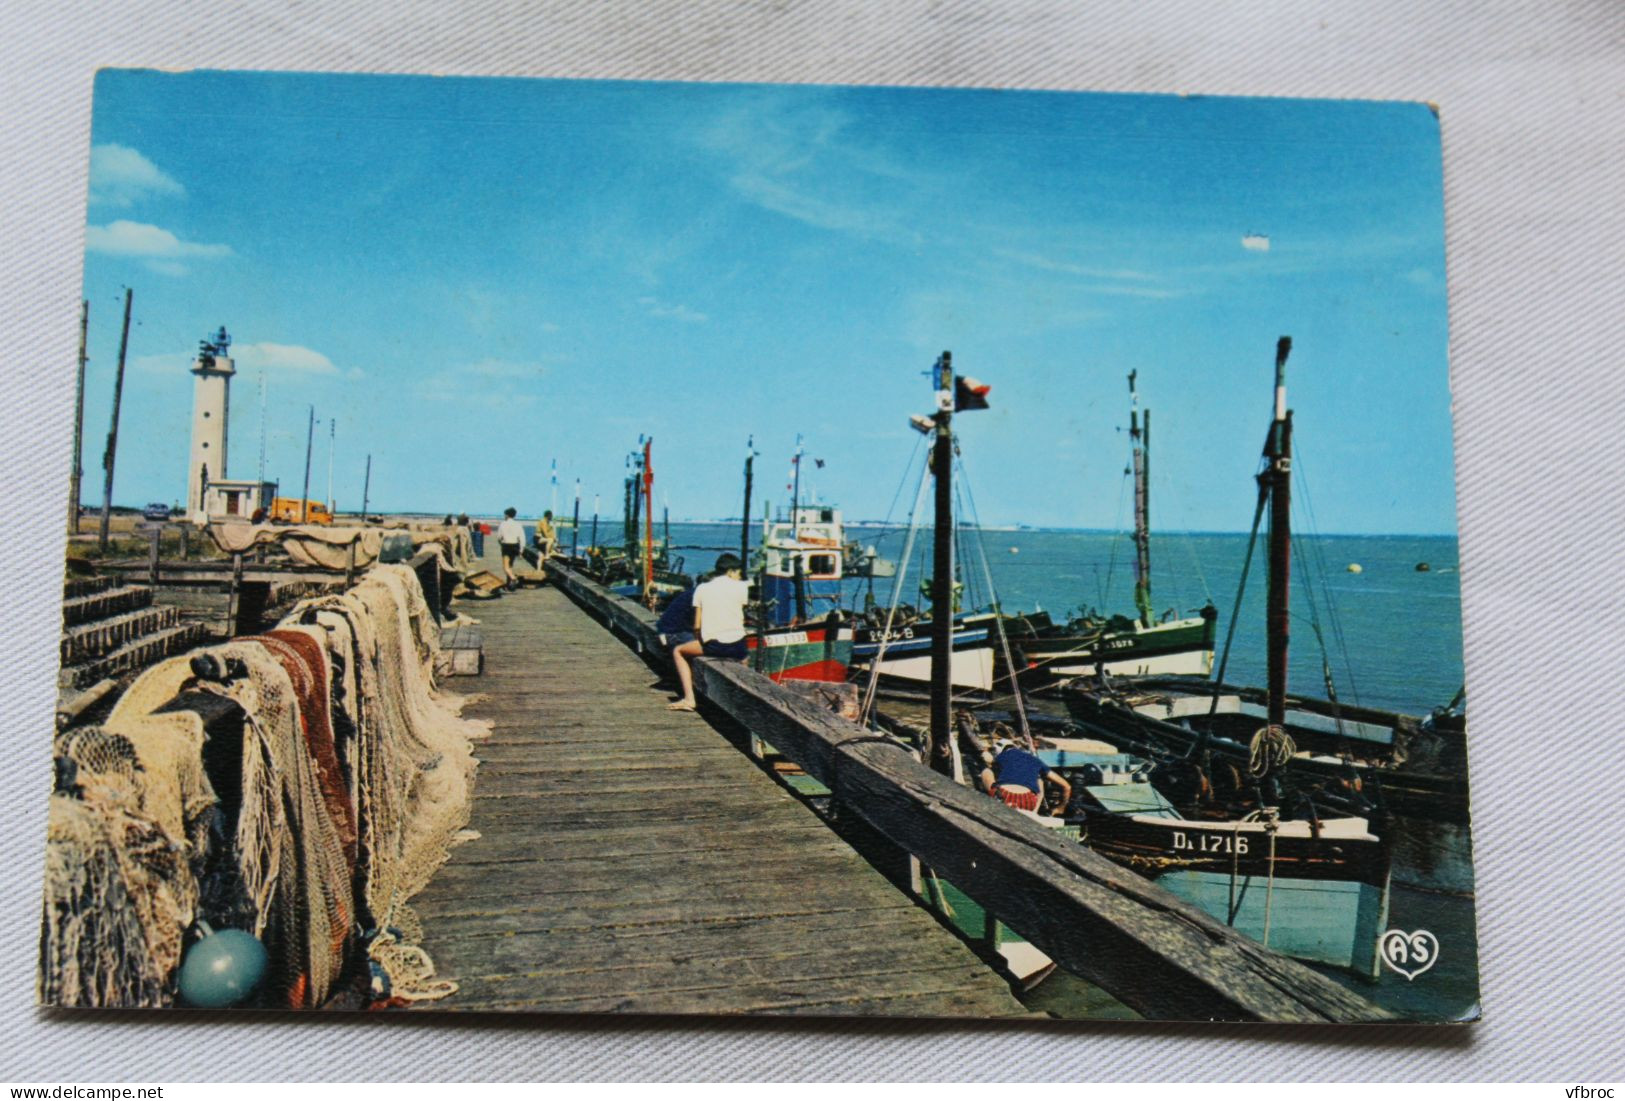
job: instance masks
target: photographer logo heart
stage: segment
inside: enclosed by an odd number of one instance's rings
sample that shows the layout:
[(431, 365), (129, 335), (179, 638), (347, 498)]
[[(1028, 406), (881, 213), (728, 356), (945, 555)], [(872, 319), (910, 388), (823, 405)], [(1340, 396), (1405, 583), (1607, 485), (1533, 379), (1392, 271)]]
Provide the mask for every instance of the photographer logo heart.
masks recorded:
[(1436, 936), (1425, 929), (1409, 933), (1396, 929), (1390, 929), (1383, 934), (1379, 942), (1379, 954), (1387, 966), (1407, 979), (1412, 980), (1432, 967), (1440, 954), (1440, 945)]

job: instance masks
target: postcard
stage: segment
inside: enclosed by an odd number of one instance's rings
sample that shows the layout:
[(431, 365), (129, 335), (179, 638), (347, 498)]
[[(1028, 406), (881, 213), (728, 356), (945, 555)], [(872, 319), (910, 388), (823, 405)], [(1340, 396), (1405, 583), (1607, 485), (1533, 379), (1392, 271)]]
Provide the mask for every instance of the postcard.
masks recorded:
[(103, 70), (93, 100), (72, 485), (37, 995), (53, 1007), (1459, 1023), (1479, 1013), (1449, 376), (1439, 115), (1429, 104), (1026, 91)]

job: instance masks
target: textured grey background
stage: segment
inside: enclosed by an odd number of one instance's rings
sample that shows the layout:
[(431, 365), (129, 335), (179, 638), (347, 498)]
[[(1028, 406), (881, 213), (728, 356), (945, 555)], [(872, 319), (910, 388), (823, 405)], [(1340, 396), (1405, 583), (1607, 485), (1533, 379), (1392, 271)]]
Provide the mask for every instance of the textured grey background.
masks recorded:
[[(1619, 1079), (1621, 984), (1619, 673), (1625, 648), (1612, 620), (1625, 605), (1614, 545), (1625, 531), (1616, 488), (1622, 477), (1619, 295), (1625, 220), (1617, 182), (1625, 170), (1625, 6), (1618, 3), (1120, 3), (575, 3), (249, 0), (232, 4), (10, 0), (0, 9), (4, 234), (0, 244), (1, 627), (0, 778), (8, 820), (0, 838), (0, 1079), (415, 1078), (1504, 1078)], [(44, 809), (69, 444), (92, 71), (99, 65), (942, 85), (1425, 99), (1443, 107), (1455, 407), (1486, 1020), (1475, 1028), (1329, 1031), (1045, 1024), (1004, 1027), (908, 1022), (798, 1024), (560, 1019), (213, 1018), (183, 1015), (44, 1015), (31, 1006)], [(101, 426), (87, 426), (87, 483), (97, 484)]]

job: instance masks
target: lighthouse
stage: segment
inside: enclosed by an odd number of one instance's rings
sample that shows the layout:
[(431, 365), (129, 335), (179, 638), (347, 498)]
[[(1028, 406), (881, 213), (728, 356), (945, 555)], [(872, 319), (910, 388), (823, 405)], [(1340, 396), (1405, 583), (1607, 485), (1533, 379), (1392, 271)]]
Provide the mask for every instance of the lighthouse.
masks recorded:
[(195, 376), (190, 455), (188, 469), (187, 516), (194, 524), (207, 523), (210, 503), (209, 487), (227, 478), (227, 462), (230, 382), (236, 370), (229, 354), (230, 338), (223, 325), (213, 337), (202, 340), (191, 373)]

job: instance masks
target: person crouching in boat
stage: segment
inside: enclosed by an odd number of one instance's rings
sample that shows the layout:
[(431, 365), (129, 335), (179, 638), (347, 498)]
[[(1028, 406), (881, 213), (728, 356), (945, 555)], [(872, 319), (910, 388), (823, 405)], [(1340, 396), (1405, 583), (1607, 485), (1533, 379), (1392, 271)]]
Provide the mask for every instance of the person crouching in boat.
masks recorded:
[(669, 710), (694, 711), (696, 707), (690, 658), (701, 655), (743, 661), (748, 653), (744, 615), (744, 609), (748, 596), (748, 585), (742, 578), (742, 562), (736, 555), (725, 553), (718, 557), (712, 578), (693, 589), (692, 599), (694, 637), (675, 646), (672, 655), (682, 689), (682, 697), (669, 705)]
[(1053, 815), (1062, 815), (1071, 797), (1071, 786), (1064, 778), (1044, 764), (1035, 754), (1018, 747), (1010, 740), (1001, 738), (995, 742), (993, 756), (983, 756), (986, 763), (981, 775), (982, 785), (990, 794), (1016, 809), (1036, 813), (1043, 805), (1043, 785), (1046, 780), (1060, 789), (1061, 798)]

